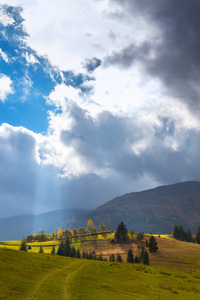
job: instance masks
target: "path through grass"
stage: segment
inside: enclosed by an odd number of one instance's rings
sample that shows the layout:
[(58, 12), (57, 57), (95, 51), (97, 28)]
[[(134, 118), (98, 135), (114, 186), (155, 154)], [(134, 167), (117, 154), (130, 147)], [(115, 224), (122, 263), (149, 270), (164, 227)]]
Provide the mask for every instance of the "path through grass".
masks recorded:
[(4, 300), (11, 299), (21, 300), (42, 299), (82, 299), (93, 300), (122, 299), (178, 299), (182, 300), (191, 299), (198, 299), (200, 292), (200, 272), (184, 272), (171, 269), (161, 268), (141, 265), (93, 261), (89, 260), (60, 257), (55, 255), (27, 253), (6, 249), (0, 249), (0, 299)]

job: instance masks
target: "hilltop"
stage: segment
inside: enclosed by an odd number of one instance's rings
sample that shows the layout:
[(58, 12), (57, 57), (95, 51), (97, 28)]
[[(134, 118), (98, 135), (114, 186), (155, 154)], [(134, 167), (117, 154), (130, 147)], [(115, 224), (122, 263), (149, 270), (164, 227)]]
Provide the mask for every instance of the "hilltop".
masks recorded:
[(97, 208), (91, 212), (91, 216), (95, 224), (101, 221), (112, 228), (115, 228), (121, 220), (124, 220), (128, 229), (132, 228), (137, 232), (141, 231), (162, 234), (166, 233), (169, 234), (172, 232), (175, 225), (182, 224), (184, 228), (188, 229), (189, 228), (194, 232), (196, 232), (197, 228), (200, 224), (200, 182), (191, 181), (191, 182), (178, 183), (172, 185), (162, 186), (152, 189), (140, 192), (135, 192), (123, 195), (112, 200)]

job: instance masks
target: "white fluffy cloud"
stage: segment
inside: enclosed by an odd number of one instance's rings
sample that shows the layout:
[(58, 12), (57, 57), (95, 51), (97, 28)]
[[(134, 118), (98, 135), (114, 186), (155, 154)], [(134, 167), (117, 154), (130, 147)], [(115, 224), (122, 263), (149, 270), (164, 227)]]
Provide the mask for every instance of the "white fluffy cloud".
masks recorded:
[(3, 59), (5, 62), (9, 62), (8, 55), (7, 57), (6, 53), (3, 52), (1, 48), (0, 49), (0, 55)]
[(12, 84), (12, 80), (7, 76), (3, 74), (0, 74), (0, 101), (4, 102), (5, 101), (8, 94), (12, 94), (13, 93)]
[(4, 24), (3, 25), (3, 26), (7, 26), (13, 24), (14, 22), (13, 18), (9, 16), (2, 11), (0, 11), (0, 23)]

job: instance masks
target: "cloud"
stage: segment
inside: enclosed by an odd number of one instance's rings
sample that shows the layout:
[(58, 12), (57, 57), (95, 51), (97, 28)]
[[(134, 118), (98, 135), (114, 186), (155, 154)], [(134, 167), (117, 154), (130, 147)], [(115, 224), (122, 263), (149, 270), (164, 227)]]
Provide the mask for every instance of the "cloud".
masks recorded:
[(131, 44), (124, 48), (119, 52), (115, 52), (115, 51), (104, 59), (104, 66), (106, 67), (110, 65), (117, 65), (120, 67), (124, 68), (128, 68), (132, 67), (133, 64), (138, 61), (142, 61), (149, 53), (150, 48), (150, 44), (148, 43), (143, 43), (142, 45), (138, 46), (134, 45), (136, 44)]
[[(198, 80), (198, 44), (195, 24), (199, 23), (198, 14), (183, 1), (182, 14), (178, 4), (171, 1), (146, 1), (115, 1), (59, 1), (55, 3), (44, 0), (36, 3), (30, 2), (25, 3), (22, 19), (22, 8), (5, 5), (1, 7), (3, 29), (1, 33), (1, 56), (2, 76), (0, 80), (7, 80), (0, 92), (3, 107), (12, 100), (13, 106), (20, 101), (20, 108), (28, 107), (28, 118), (33, 120), (36, 125), (39, 111), (44, 110), (48, 121), (45, 130), (36, 131), (6, 124), (0, 125), (0, 194), (2, 206), (2, 216), (16, 213), (39, 212), (65, 207), (93, 208), (120, 194), (154, 187), (158, 185), (188, 180), (200, 180), (199, 170), (200, 124), (199, 117), (192, 108), (196, 107), (199, 101)], [(193, 21), (186, 14), (187, 9), (194, 15)], [(7, 1), (13, 5), (17, 0)]]
[(101, 60), (95, 57), (91, 58), (93, 59), (86, 59), (86, 61), (84, 65), (88, 72), (92, 72), (101, 65)]
[(12, 25), (14, 22), (14, 20), (11, 15), (8, 15), (5, 10), (6, 10), (5, 7), (6, 9), (6, 5), (1, 5), (0, 14), (0, 23), (4, 26)]
[(49, 168), (44, 166), (40, 166), (40, 163), (38, 155), (38, 146), (39, 140), (43, 139), (41, 135), (38, 135), (22, 127), (16, 127), (6, 124), (2, 124), (0, 127), (0, 158), (1, 162), (0, 171), (0, 194), (1, 208), (0, 217), (19, 214), (36, 213), (43, 212), (61, 207), (59, 194), (57, 190), (58, 189), (58, 185), (55, 172)]
[(0, 54), (2, 58), (5, 62), (9, 62), (8, 55), (7, 57), (6, 53), (3, 52), (1, 48), (0, 49)]
[(123, 2), (123, 7), (121, 2), (117, 0), (112, 0), (110, 3), (118, 4), (121, 10), (122, 15), (127, 15), (132, 19), (138, 14), (145, 19), (147, 24), (153, 24), (155, 30), (153, 39), (146, 39), (146, 43), (150, 42), (148, 51), (144, 55), (141, 61), (142, 50), (135, 53), (135, 46), (131, 44), (120, 51), (107, 58), (110, 63), (125, 67), (129, 67), (135, 60), (139, 60), (143, 67), (145, 72), (159, 79), (163, 83), (167, 95), (176, 98), (181, 99), (187, 103), (190, 109), (199, 110), (199, 55), (200, 45), (198, 35), (198, 29), (200, 25), (199, 11), (200, 5), (197, 0), (189, 2), (185, 0), (180, 3), (171, 0), (158, 2), (153, 0), (149, 1), (144, 0), (140, 1), (131, 1), (127, 0)]
[(12, 83), (11, 79), (7, 76), (3, 74), (0, 74), (0, 99), (3, 103), (5, 101), (8, 95), (13, 93), (14, 92), (12, 87)]

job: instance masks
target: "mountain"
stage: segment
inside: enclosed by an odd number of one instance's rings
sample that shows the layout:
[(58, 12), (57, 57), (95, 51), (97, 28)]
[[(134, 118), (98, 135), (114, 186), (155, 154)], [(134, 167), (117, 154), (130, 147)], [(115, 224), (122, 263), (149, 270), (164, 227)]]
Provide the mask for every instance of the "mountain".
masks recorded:
[(132, 227), (135, 232), (139, 232), (163, 234), (171, 234), (175, 225), (182, 225), (185, 230), (189, 228), (194, 234), (200, 224), (200, 182), (191, 181), (189, 182), (179, 183), (171, 185), (163, 186), (148, 190), (139, 192), (134, 192), (117, 197), (89, 212), (78, 210), (59, 210), (35, 216), (31, 215), (23, 216), (18, 216), (0, 219), (0, 240), (4, 240), (17, 239), (25, 237), (31, 233), (36, 233), (43, 230), (46, 233), (56, 232), (60, 226), (63, 229), (85, 227), (89, 218), (91, 218), (98, 230), (101, 221), (107, 226), (115, 230), (120, 221), (124, 221), (129, 231)]
[(58, 232), (59, 227), (64, 228), (68, 228), (74, 220), (74, 218), (78, 218), (79, 214), (84, 215), (85, 211), (79, 210), (57, 210), (38, 215), (28, 215), (16, 216), (4, 218), (0, 218), (0, 240), (10, 240), (21, 239), (32, 233), (35, 234), (42, 231), (46, 233)]
[(123, 195), (112, 200), (100, 206), (87, 215), (91, 217), (96, 226), (102, 221), (105, 225), (115, 229), (120, 221), (124, 221), (129, 231), (132, 227), (135, 232), (140, 232), (140, 231), (164, 234), (165, 233), (171, 234), (175, 225), (182, 225), (186, 231), (189, 227), (194, 234), (200, 224), (200, 182), (190, 181), (192, 182), (187, 182), (164, 186), (140, 192), (135, 192)]

